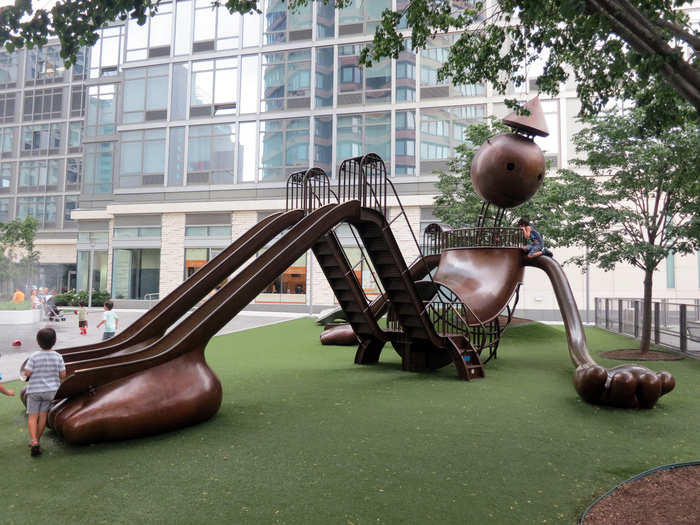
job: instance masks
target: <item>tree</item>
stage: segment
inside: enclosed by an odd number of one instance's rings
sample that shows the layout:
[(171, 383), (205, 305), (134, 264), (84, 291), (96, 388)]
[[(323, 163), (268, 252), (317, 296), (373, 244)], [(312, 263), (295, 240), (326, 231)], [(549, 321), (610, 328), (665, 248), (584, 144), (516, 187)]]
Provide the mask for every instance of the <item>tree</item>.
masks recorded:
[(39, 253), (35, 250), (34, 241), (39, 222), (34, 218), (29, 216), (22, 220), (16, 218), (11, 221), (0, 224), (0, 279), (23, 282), (25, 289), (29, 284), (28, 280), (34, 275), (35, 266), (39, 258)]
[[(362, 60), (365, 65), (388, 55), (396, 58), (409, 36), (414, 50), (424, 49), (434, 35), (452, 30), (465, 30), (452, 46), (447, 60), (440, 71), (441, 78), (450, 78), (457, 84), (489, 81), (500, 93), (505, 93), (509, 84), (526, 82), (525, 67), (540, 57), (545, 59), (543, 74), (536, 80), (541, 91), (555, 95), (571, 69), (575, 77), (583, 114), (591, 115), (602, 109), (611, 98), (632, 99), (650, 82), (666, 83), (700, 111), (700, 35), (690, 25), (687, 15), (678, 9), (693, 0), (474, 0), (466, 9), (455, 9), (462, 4), (449, 0), (407, 0), (399, 11), (385, 10), (371, 46), (363, 51)], [(67, 65), (73, 64), (80, 46), (92, 46), (97, 38), (96, 30), (113, 20), (131, 18), (142, 24), (157, 10), (160, 0), (116, 0), (105, 2), (90, 0), (60, 0), (49, 10), (33, 10), (32, 0), (15, 0), (14, 5), (0, 8), (0, 44), (10, 49), (45, 45), (49, 37), (58, 36)], [(213, 0), (212, 5), (223, 5), (233, 12), (247, 13), (261, 10), (261, 0)], [(333, 3), (338, 7), (350, 6), (354, 0), (318, 0)], [(288, 0), (291, 9), (309, 4), (312, 0)]]
[(606, 270), (614, 268), (617, 263), (628, 263), (644, 272), (642, 336), (640, 350), (647, 353), (650, 342), (653, 275), (662, 260), (672, 253), (685, 254), (695, 251), (700, 245), (700, 181), (697, 170), (700, 165), (700, 128), (693, 122), (650, 131), (645, 125), (646, 114), (643, 108), (602, 114), (587, 121), (589, 126), (574, 137), (577, 150), (585, 154), (585, 158), (576, 162), (580, 167), (588, 168), (593, 176), (586, 176), (570, 171), (562, 171), (559, 182), (566, 186), (565, 201), (557, 203), (557, 213), (561, 218), (561, 229), (554, 234), (562, 244), (588, 247), (587, 255), (571, 258), (580, 267), (588, 261)]

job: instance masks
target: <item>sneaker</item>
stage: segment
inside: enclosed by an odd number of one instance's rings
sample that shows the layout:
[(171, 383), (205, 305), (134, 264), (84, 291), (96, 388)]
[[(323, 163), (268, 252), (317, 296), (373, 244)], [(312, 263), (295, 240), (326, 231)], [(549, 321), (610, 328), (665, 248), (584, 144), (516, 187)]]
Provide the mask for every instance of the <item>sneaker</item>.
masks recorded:
[(31, 446), (30, 454), (32, 457), (36, 457), (40, 456), (42, 452), (40, 446), (37, 444)]

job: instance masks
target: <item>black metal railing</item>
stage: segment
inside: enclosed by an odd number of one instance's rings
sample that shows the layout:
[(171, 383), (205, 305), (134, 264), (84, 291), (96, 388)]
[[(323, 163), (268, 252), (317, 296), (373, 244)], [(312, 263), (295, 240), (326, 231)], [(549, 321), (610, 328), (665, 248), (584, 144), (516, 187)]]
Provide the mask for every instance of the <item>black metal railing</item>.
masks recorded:
[[(651, 343), (671, 348), (695, 357), (700, 357), (700, 299), (695, 298), (686, 300), (680, 299), (652, 299), (651, 336)], [(595, 298), (595, 324), (600, 328), (641, 339), (643, 316), (643, 300), (639, 298)]]
[(287, 178), (286, 193), (286, 210), (299, 209), (303, 209), (307, 214), (323, 206), (332, 202), (339, 202), (338, 197), (332, 189), (327, 175), (323, 169), (316, 167), (293, 173)]
[(427, 225), (423, 235), (423, 245), (426, 252), (431, 254), (440, 252), (445, 249), (451, 248), (474, 247), (519, 247), (525, 245), (526, 241), (520, 228), (510, 227), (466, 228), (454, 229), (435, 223)]

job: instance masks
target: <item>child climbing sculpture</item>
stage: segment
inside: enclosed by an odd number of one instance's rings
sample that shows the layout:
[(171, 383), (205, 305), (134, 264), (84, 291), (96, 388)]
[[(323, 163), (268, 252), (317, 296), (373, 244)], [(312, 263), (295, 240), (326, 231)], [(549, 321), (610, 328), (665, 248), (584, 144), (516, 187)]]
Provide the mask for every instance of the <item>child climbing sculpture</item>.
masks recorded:
[(518, 221), (518, 225), (526, 239), (527, 245), (522, 247), (522, 251), (527, 252), (527, 258), (533, 258), (542, 255), (544, 251), (544, 245), (542, 236), (534, 229), (527, 218), (522, 218)]

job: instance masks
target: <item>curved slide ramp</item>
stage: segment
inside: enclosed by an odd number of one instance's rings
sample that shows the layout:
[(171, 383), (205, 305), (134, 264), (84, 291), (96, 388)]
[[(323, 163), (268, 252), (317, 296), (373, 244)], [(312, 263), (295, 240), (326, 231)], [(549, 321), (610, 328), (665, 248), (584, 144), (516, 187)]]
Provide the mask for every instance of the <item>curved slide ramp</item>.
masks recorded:
[(217, 412), (221, 401), (221, 385), (204, 360), (204, 348), (211, 337), (251, 301), (269, 284), (270, 277), (280, 274), (338, 222), (361, 216), (359, 201), (350, 201), (342, 204), (330, 204), (311, 213), (299, 221), (279, 240), (236, 275), (200, 307), (169, 332), (153, 343), (132, 353), (82, 361), (74, 364), (74, 370), (62, 384), (55, 399), (64, 399), (50, 411), (49, 420), (53, 428), (69, 442), (78, 444), (132, 438), (165, 431), (203, 421)]
[(64, 360), (69, 367), (72, 362), (99, 357), (123, 351), (133, 351), (136, 346), (145, 346), (161, 337), (169, 327), (177, 321), (220, 283), (251, 258), (260, 249), (282, 231), (299, 221), (303, 215), (302, 211), (294, 210), (286, 213), (279, 213), (266, 217), (238, 238), (225, 249), (131, 324), (122, 330), (114, 337), (106, 341), (78, 347), (63, 348), (56, 351), (63, 353)]
[(564, 271), (554, 259), (546, 256), (531, 258), (523, 257), (524, 265), (542, 269), (549, 278), (555, 293), (566, 331), (570, 357), (576, 369), (573, 380), (576, 391), (584, 400), (592, 404), (613, 406), (623, 408), (652, 408), (661, 396), (671, 391), (675, 386), (675, 380), (669, 372), (663, 371), (658, 373), (639, 365), (622, 365), (608, 369), (597, 364), (590, 355), (583, 326), (575, 300)]
[(471, 247), (467, 248), (452, 248), (443, 251), (434, 281), (445, 286), (455, 293), (462, 302), (469, 307), (466, 322), (471, 326), (489, 322), (500, 314), (506, 306), (523, 280), (523, 269), (520, 249), (511, 247), (496, 248), (486, 247)]

